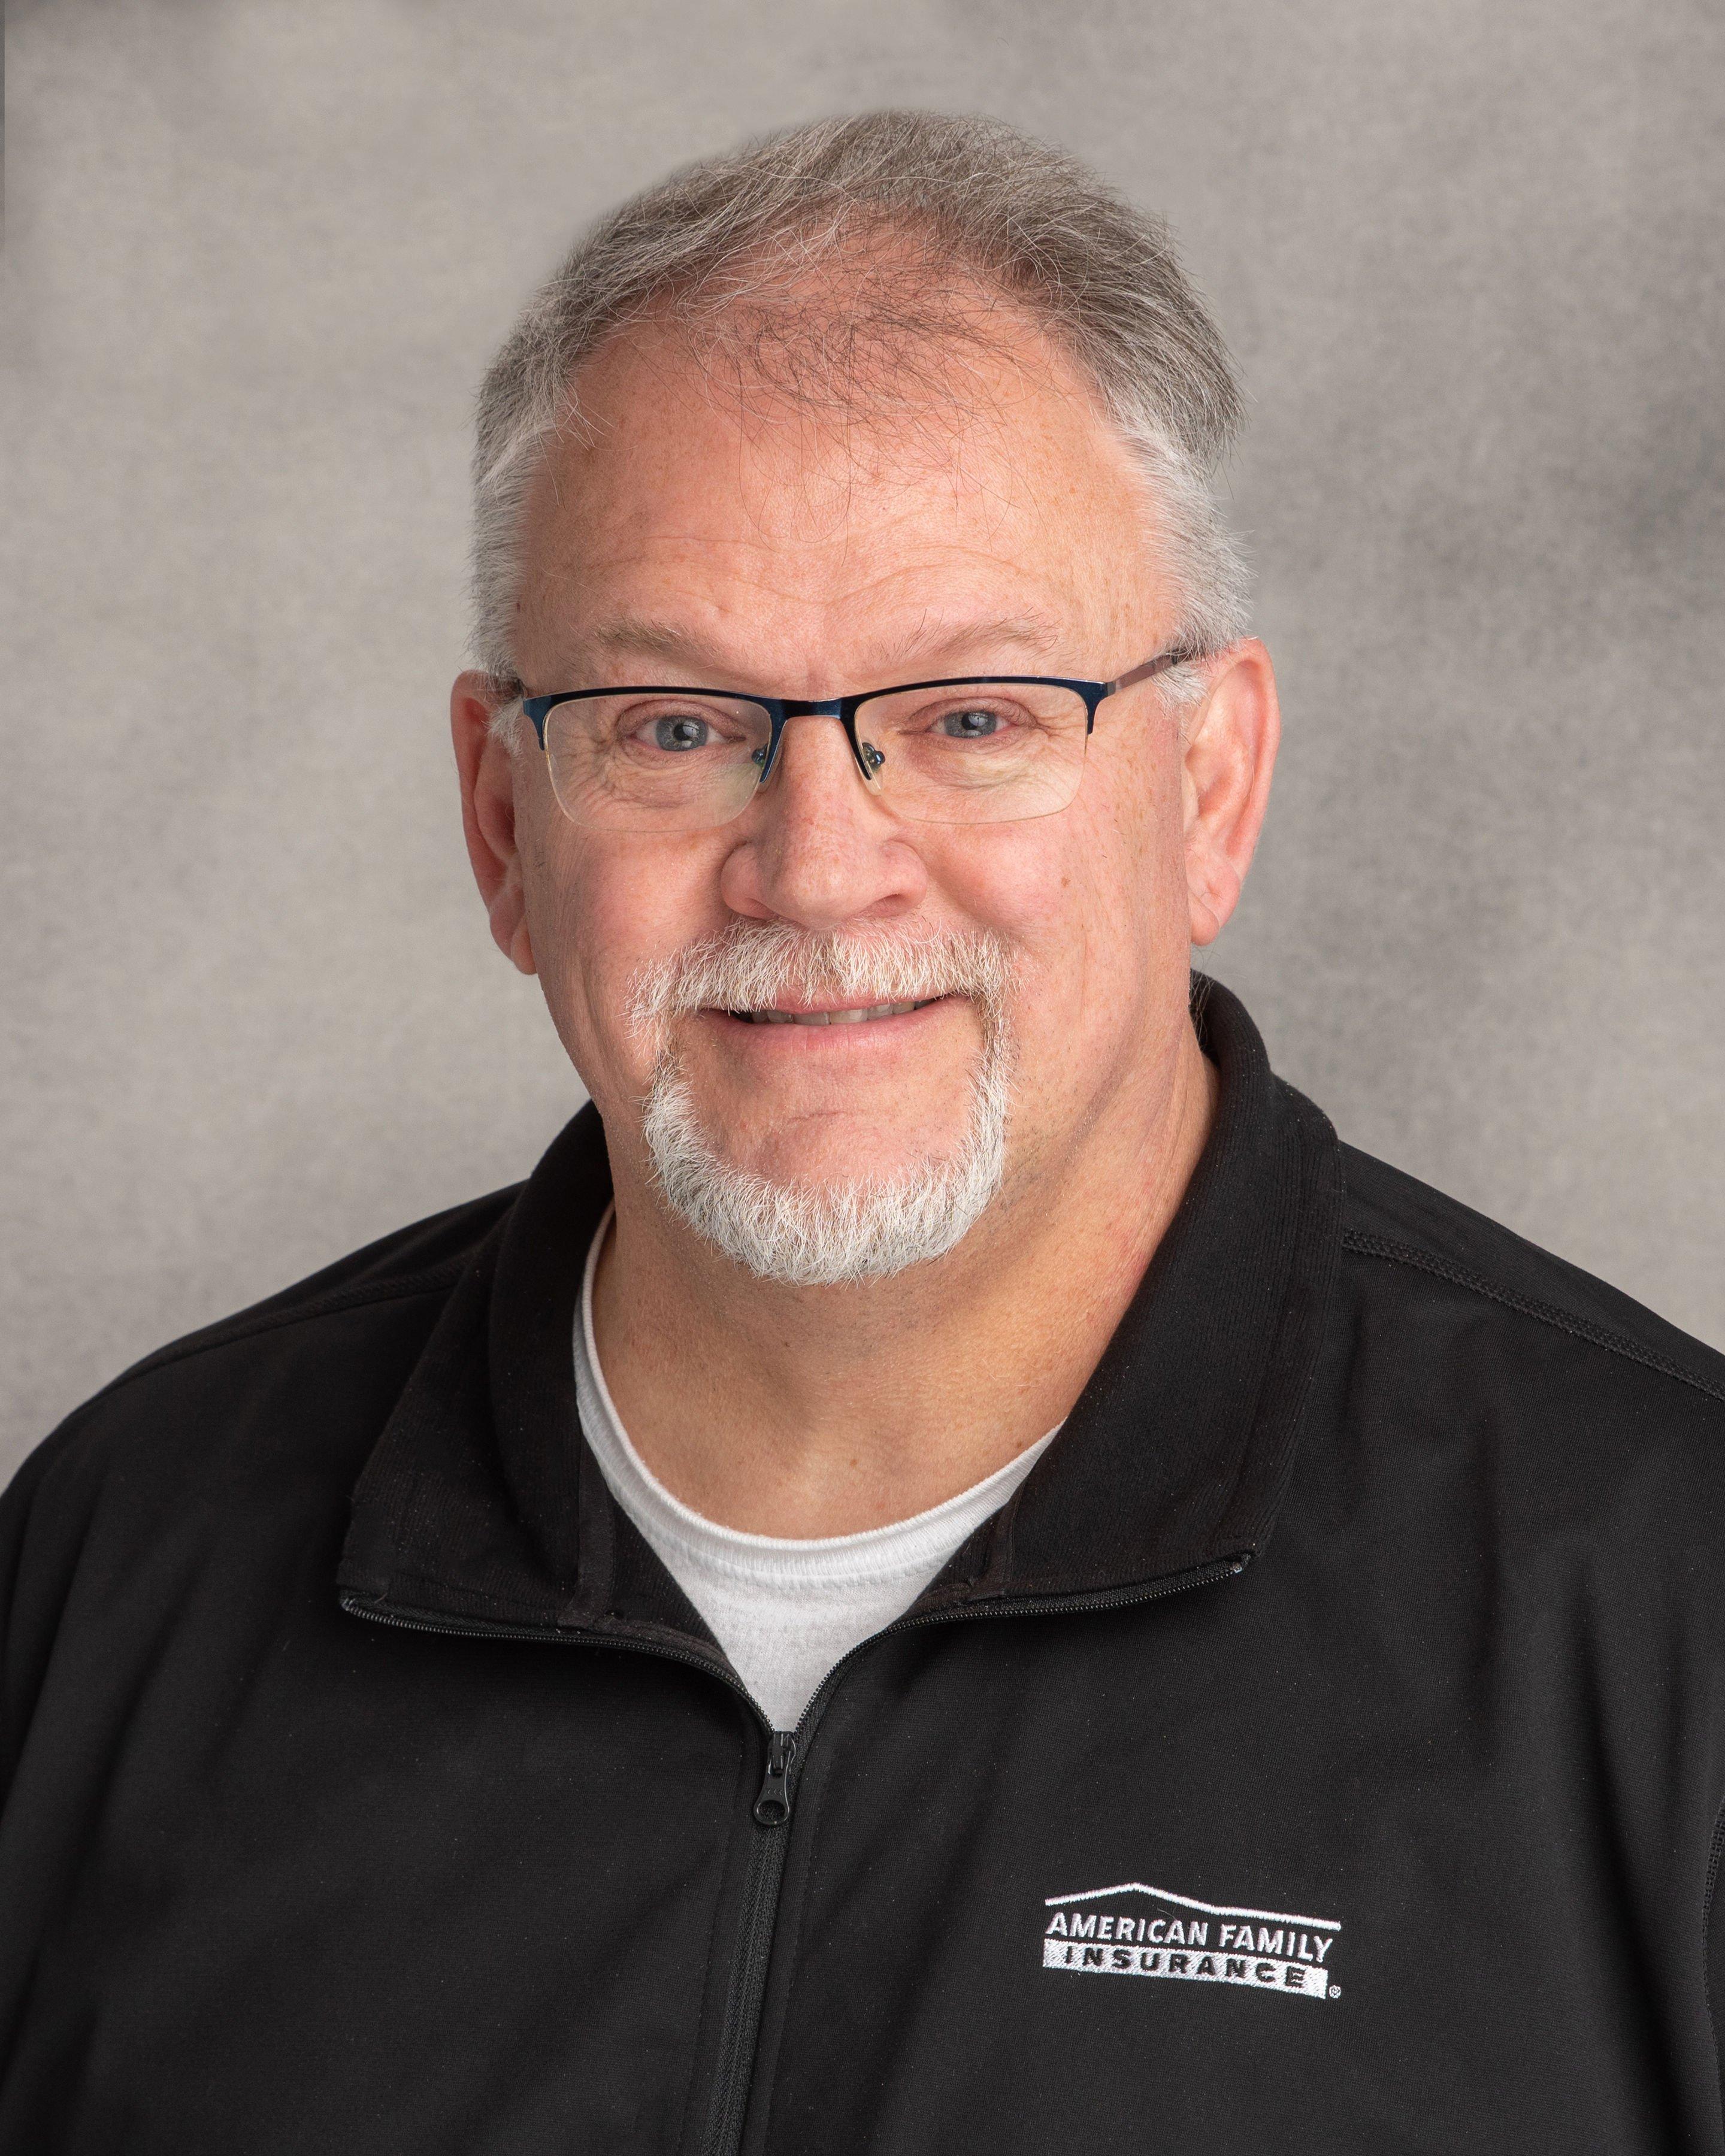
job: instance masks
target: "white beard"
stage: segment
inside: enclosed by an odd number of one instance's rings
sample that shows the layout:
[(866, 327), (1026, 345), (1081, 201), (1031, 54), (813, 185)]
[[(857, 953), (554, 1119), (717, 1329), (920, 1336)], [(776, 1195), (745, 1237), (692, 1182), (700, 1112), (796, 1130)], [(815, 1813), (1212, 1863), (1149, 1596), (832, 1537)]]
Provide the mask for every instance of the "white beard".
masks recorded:
[(844, 1285), (885, 1277), (944, 1255), (968, 1232), (1002, 1188), (1012, 1059), (1004, 1014), (1009, 964), (999, 938), (973, 934), (909, 943), (874, 933), (809, 936), (781, 923), (745, 922), (649, 971), (638, 983), (632, 1007), (638, 1021), (660, 1021), (676, 1010), (766, 1008), (787, 992), (809, 997), (830, 994), (861, 1006), (964, 993), (977, 1003), (984, 1034), (963, 1137), (950, 1155), (926, 1157), (896, 1175), (814, 1184), (775, 1181), (725, 1162), (704, 1132), (684, 1072), (668, 1047), (660, 1056), (644, 1103), (643, 1134), (658, 1188), (674, 1214), (725, 1255), (762, 1280), (796, 1286)]

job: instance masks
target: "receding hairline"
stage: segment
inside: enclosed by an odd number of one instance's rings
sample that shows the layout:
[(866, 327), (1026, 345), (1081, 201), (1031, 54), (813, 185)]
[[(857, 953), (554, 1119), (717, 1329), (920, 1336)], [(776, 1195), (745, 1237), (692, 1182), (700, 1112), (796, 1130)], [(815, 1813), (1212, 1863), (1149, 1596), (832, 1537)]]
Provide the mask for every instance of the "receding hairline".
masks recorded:
[(607, 423), (582, 395), (582, 384), (603, 368), (639, 364), (744, 420), (769, 423), (788, 417), (885, 429), (932, 429), (946, 416), (978, 418), (991, 401), (990, 362), (1027, 379), (1046, 374), (1080, 398), (1106, 431), (1118, 433), (1084, 357), (1030, 304), (924, 250), (918, 232), (871, 229), (860, 239), (856, 267), (883, 274), (852, 279), (852, 257), (842, 251), (813, 267), (774, 265), (773, 279), (725, 295), (707, 290), (692, 307), (683, 292), (670, 289), (618, 321), (569, 370), (557, 418), (535, 444), (534, 454), (548, 457), (562, 442), (590, 440)]
[[(668, 431), (682, 463), (724, 462), (729, 449), (685, 434), (675, 400), (700, 399), (727, 435), (739, 417), (680, 341), (679, 317), (654, 312), (595, 350), (581, 372), (608, 367), (608, 380), (589, 383), (585, 429), (562, 429), (538, 444), (539, 467), (524, 506), (520, 596), (535, 622), (532, 693), (583, 686), (666, 685), (779, 695), (784, 682), (757, 674), (748, 639), (714, 633), (704, 608), (662, 604), (660, 592), (611, 578), (608, 547), (588, 551), (614, 498), (625, 503), (626, 552), (641, 537), (627, 465), (634, 413), (663, 443)], [(1099, 397), (1031, 313), (992, 314), (987, 347), (1004, 374), (1022, 376), (1039, 401), (1027, 426), (992, 368), (980, 364), (973, 384), (952, 387), (945, 357), (932, 357), (916, 404), (932, 411), (884, 407), (877, 383), (858, 382), (838, 413), (825, 398), (785, 393), (795, 414), (814, 424), (770, 465), (775, 501), (812, 465), (834, 523), (825, 536), (848, 542), (856, 532), (851, 488), (921, 483), (928, 473), (1004, 506), (1047, 503), (1047, 483), (1075, 468), (1065, 455), (1052, 471), (1024, 468), (1077, 429), (1096, 444), (1096, 483), (1149, 534), (1150, 558), (1161, 568), (1158, 505)], [(1145, 654), (1074, 655), (1070, 620), (1043, 608), (1034, 589), (991, 589), (955, 559), (949, 576), (895, 598), (881, 632), (878, 664), (860, 657), (858, 677), (829, 682), (820, 693), (855, 693), (916, 678), (1031, 670), (1052, 655), (1064, 674), (1134, 664)], [(984, 440), (1004, 443), (1010, 472), (972, 457), (963, 436), (980, 419)], [(732, 526), (730, 537), (746, 547), (752, 536), (771, 553), (782, 538)], [(676, 519), (649, 521), (648, 536), (675, 539), (683, 528)], [(493, 677), (501, 692), (521, 682), (518, 665)], [(614, 469), (610, 445), (620, 444), (625, 468)], [(898, 512), (889, 495), (883, 513), (891, 521)], [(906, 443), (905, 421), (924, 439)], [(672, 402), (655, 404), (658, 386)]]
[[(500, 679), (509, 662), (524, 501), (545, 438), (582, 424), (578, 385), (583, 363), (625, 326), (669, 302), (699, 337), (703, 320), (752, 321), (754, 368), (793, 402), (856, 403), (865, 386), (877, 398), (896, 363), (899, 397), (915, 382), (917, 340), (940, 322), (942, 369), (952, 368), (963, 338), (1004, 307), (1029, 316), (1043, 340), (1086, 382), (1160, 500), (1193, 649), (1217, 649), (1244, 632), (1245, 572), (1212, 492), (1212, 478), (1244, 414), (1240, 392), (1222, 337), (1161, 218), (1131, 203), (1077, 161), (991, 118), (884, 110), (814, 123), (683, 168), (625, 203), (584, 234), (521, 316), (487, 372), (480, 398), (474, 465), (475, 654)], [(836, 270), (848, 304), (840, 321), (827, 312), (811, 345), (809, 319), (776, 309), (785, 294)], [(953, 308), (952, 290), (962, 282), (973, 313)], [(913, 401), (937, 408), (925, 383)]]

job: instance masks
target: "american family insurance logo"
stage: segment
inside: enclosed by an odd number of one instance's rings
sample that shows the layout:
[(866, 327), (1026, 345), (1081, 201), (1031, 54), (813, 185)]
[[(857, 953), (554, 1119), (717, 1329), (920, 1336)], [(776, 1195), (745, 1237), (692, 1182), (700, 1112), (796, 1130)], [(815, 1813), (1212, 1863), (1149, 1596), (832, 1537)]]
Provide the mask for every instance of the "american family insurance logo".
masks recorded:
[(1286, 1997), (1332, 2000), (1342, 1995), (1331, 1962), (1341, 1928), (1339, 1920), (1209, 1904), (1137, 1881), (1091, 1892), (1048, 1897), (1042, 1950), (1043, 1969), (1078, 1974), (1154, 1978), (1238, 1985)]

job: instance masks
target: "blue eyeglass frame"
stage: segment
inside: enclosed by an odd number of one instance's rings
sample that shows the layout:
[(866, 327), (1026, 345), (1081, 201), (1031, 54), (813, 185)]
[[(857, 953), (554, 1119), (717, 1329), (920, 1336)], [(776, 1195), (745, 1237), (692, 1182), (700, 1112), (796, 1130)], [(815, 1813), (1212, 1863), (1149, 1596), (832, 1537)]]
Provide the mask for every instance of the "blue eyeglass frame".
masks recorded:
[(550, 712), (560, 704), (624, 695), (709, 696), (753, 703), (768, 714), (771, 732), (761, 762), (757, 787), (766, 785), (775, 767), (785, 726), (789, 719), (807, 716), (834, 716), (843, 723), (859, 772), (870, 783), (884, 759), (873, 746), (859, 739), (856, 723), (859, 711), (874, 699), (924, 690), (995, 685), (1058, 686), (1077, 693), (1086, 703), (1087, 737), (1093, 732), (1098, 706), (1107, 697), (1203, 655), (1194, 649), (1175, 645), (1109, 682), (1047, 676), (991, 675), (950, 677), (901, 684), (880, 690), (826, 700), (787, 699), (678, 684), (623, 685), (521, 698), (522, 708), (532, 726), (542, 752), (545, 747), (545, 726)]

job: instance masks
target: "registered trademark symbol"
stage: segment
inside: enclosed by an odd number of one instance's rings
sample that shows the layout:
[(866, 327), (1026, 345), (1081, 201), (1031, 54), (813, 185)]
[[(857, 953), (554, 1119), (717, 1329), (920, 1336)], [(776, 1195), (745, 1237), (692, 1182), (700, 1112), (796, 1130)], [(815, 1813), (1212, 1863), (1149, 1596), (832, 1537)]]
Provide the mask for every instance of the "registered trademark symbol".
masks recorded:
[(1328, 1996), (1332, 1999), (1339, 1998), (1342, 1994), (1342, 1988), (1337, 1984), (1332, 1984), (1328, 1986)]

